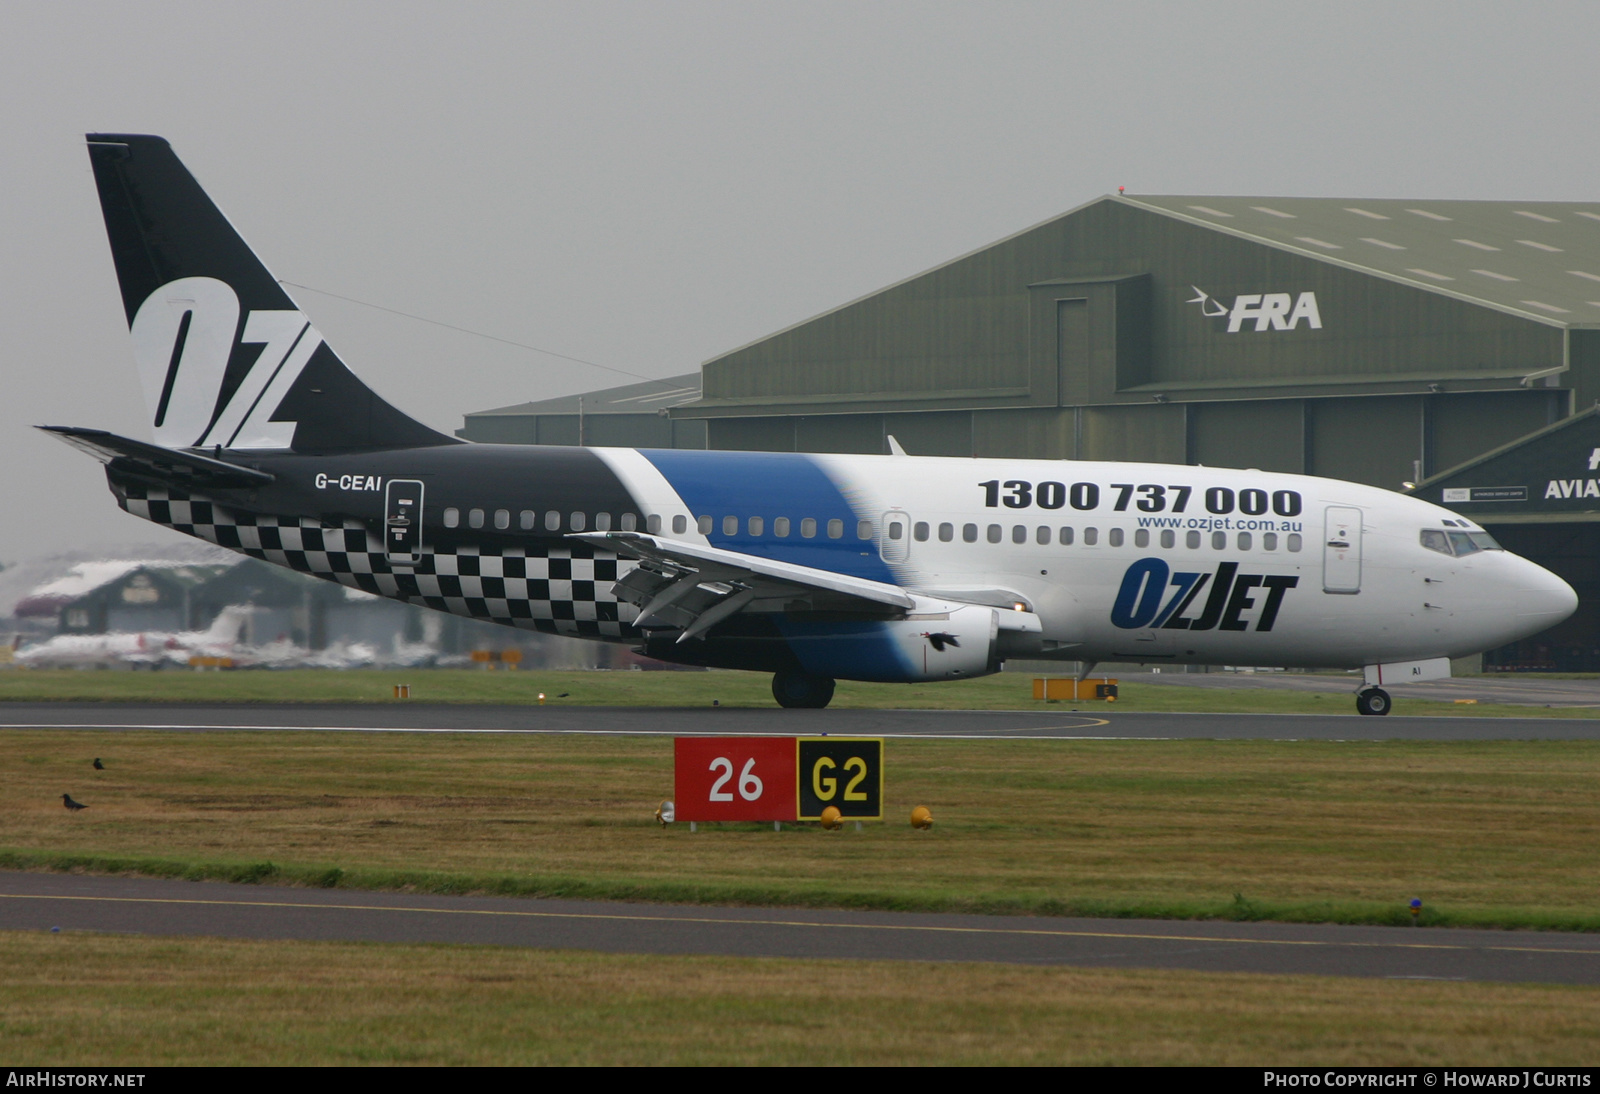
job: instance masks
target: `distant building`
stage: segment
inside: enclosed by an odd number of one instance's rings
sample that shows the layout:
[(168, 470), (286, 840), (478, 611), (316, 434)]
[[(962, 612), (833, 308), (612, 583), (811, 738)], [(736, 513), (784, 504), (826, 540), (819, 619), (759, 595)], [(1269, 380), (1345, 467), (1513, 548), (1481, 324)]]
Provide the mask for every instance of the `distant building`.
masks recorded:
[[(80, 572), (46, 586), (18, 606), (18, 611), (56, 601), (59, 634), (99, 634), (117, 632), (172, 632), (199, 629), (209, 624), (214, 613), (203, 613), (195, 598), (196, 591), (230, 567), (223, 565), (174, 564), (158, 562), (108, 563), (86, 565)], [(97, 582), (76, 596), (62, 594), (90, 582)]]
[(706, 448), (706, 425), (700, 420), (670, 418), (669, 410), (700, 400), (700, 374), (693, 374), (627, 385), (579, 395), (531, 402), (467, 414), (464, 427), (456, 433), (465, 439), (486, 443), (605, 446), (647, 448)]

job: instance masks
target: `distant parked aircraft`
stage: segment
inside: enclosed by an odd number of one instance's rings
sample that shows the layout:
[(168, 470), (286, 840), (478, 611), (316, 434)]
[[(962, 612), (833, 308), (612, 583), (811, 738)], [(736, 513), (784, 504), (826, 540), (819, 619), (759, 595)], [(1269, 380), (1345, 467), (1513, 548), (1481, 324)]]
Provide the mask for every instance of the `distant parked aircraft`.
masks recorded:
[(253, 647), (245, 647), (237, 640), (251, 610), (246, 607), (232, 606), (224, 609), (210, 627), (205, 631), (116, 633), (85, 635), (61, 635), (40, 644), (22, 648), (15, 653), (14, 660), (19, 664), (34, 668), (86, 668), (128, 665), (158, 668), (164, 665), (187, 665), (191, 657), (228, 658), (240, 663), (248, 660)]

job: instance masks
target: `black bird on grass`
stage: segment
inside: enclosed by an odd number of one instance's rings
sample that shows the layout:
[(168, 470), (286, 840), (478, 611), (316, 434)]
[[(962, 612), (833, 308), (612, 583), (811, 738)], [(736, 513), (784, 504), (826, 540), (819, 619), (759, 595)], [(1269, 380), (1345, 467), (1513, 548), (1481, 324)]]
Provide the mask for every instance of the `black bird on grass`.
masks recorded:
[(84, 804), (76, 801), (68, 794), (63, 794), (62, 799), (64, 807), (70, 811), (77, 812), (89, 807)]
[(93, 761), (93, 766), (95, 770), (104, 770), (104, 765), (100, 758), (96, 757)]

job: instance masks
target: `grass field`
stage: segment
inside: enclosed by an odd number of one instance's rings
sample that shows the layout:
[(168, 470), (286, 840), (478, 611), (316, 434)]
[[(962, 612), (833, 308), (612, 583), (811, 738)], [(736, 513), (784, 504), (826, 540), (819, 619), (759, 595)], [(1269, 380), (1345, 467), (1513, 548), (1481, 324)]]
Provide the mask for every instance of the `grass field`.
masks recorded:
[[(421, 669), (413, 670), (309, 670), (228, 672), (21, 670), (0, 672), (0, 701), (43, 701), (395, 703), (393, 685), (410, 684), (412, 702), (535, 704), (541, 691), (552, 705), (708, 707), (715, 700), (724, 706), (775, 708), (768, 674), (731, 671), (694, 672), (486, 671), (471, 669)], [(1124, 677), (1116, 704), (1098, 702), (1045, 704), (1032, 699), (1032, 674), (1004, 673), (973, 680), (919, 685), (840, 682), (832, 705), (838, 708), (1108, 710), (1354, 715), (1354, 677), (1328, 675), (1326, 692), (1308, 693), (1267, 688), (1215, 689), (1144, 683)], [(1395, 715), (1600, 717), (1600, 709), (1515, 706), (1486, 703), (1464, 705), (1396, 696)]]
[(6, 990), (0, 994), (0, 1054), (11, 1066), (82, 1066), (380, 1064), (854, 1064), (1593, 1065), (1600, 991), (1562, 987), (916, 963), (617, 956), (493, 948), (146, 938), (0, 931)]
[[(763, 904), (1354, 922), (1406, 922), (1405, 902), (1422, 898), (1425, 923), (1599, 929), (1600, 742), (890, 741), (886, 755), (888, 822), (833, 834), (808, 826), (656, 826), (650, 813), (671, 791), (671, 745), (668, 739), (541, 736), (7, 731), (0, 741), (0, 867), (138, 872), (298, 884)], [(904, 820), (915, 803), (933, 808), (933, 831), (914, 832)], [(61, 808), (63, 791), (91, 806), (75, 815)]]
[[(671, 791), (671, 741), (647, 738), (231, 732), (188, 733), (15, 730), (0, 733), (0, 867), (137, 873), (279, 884), (762, 904), (1405, 923), (1407, 900), (1425, 900), (1424, 924), (1600, 929), (1600, 742), (889, 741), (886, 823), (830, 834), (811, 826), (656, 826), (649, 814)], [(1563, 987), (883, 962), (613, 956), (494, 948), (147, 938), (0, 931), (0, 1057), (23, 1065), (511, 1063), (1593, 1065), (1600, 991)], [(440, 673), (0, 674), (0, 698), (357, 701), (383, 699), (393, 681), (432, 701), (524, 701), (539, 689), (581, 703), (770, 705), (764, 677), (735, 673)], [(1348, 710), (1349, 693), (1221, 692), (1150, 685), (1126, 688), (1123, 709)], [(840, 686), (848, 705), (1028, 708), (1026, 677), (1005, 676), (948, 687)], [(914, 803), (934, 809), (935, 829), (915, 833), (904, 820)], [(59, 805), (63, 791), (91, 806), (73, 815)]]

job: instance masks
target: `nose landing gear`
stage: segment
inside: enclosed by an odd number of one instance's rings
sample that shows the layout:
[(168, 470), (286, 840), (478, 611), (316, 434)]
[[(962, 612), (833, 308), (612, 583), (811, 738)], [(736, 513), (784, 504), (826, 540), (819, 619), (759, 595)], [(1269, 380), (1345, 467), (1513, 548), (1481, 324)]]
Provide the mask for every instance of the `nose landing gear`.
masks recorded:
[(1358, 714), (1378, 716), (1386, 715), (1390, 712), (1392, 701), (1388, 693), (1380, 688), (1374, 687), (1362, 689), (1358, 694), (1356, 700)]

